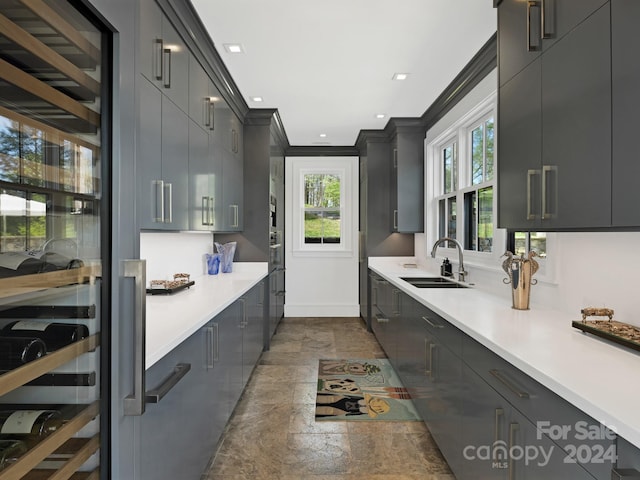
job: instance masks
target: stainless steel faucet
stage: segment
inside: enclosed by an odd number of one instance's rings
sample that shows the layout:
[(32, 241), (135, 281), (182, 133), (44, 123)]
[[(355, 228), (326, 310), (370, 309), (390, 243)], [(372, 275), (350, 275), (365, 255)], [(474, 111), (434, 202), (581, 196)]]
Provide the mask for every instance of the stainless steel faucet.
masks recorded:
[(459, 259), (458, 276), (458, 281), (464, 282), (465, 278), (468, 273), (464, 268), (463, 251), (461, 244), (456, 240), (452, 238), (448, 237), (444, 237), (437, 240), (432, 247), (431, 257), (435, 259), (437, 248), (440, 244), (446, 241), (451, 242), (455, 244), (458, 250)]

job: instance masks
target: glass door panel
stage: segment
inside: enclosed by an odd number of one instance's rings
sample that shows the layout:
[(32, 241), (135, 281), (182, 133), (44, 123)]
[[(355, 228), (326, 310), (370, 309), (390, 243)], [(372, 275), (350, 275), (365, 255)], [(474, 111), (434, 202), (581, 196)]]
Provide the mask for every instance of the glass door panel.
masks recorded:
[(107, 326), (103, 307), (109, 304), (103, 266), (108, 266), (109, 217), (102, 187), (109, 184), (109, 161), (102, 156), (106, 145), (103, 95), (110, 90), (103, 80), (110, 77), (101, 60), (110, 38), (93, 19), (88, 18), (69, 3), (51, 0), (4, 0), (0, 2), (0, 480), (42, 478), (101, 479), (100, 464), (108, 444), (102, 428), (102, 404), (108, 406), (108, 397), (101, 373), (107, 353), (101, 349), (101, 333)]

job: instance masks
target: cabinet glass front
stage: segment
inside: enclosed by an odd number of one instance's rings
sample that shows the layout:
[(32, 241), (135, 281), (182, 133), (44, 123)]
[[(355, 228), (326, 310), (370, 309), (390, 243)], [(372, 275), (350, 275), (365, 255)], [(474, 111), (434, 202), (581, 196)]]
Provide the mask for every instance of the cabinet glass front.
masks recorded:
[(97, 23), (65, 1), (47, 0), (0, 0), (0, 480), (42, 478), (100, 479), (101, 475), (101, 398), (107, 398), (101, 387), (101, 335), (106, 323), (103, 307), (109, 303), (105, 293), (108, 239), (109, 217), (104, 185), (108, 185), (108, 160), (105, 156), (104, 111), (109, 66), (102, 63), (109, 39)]

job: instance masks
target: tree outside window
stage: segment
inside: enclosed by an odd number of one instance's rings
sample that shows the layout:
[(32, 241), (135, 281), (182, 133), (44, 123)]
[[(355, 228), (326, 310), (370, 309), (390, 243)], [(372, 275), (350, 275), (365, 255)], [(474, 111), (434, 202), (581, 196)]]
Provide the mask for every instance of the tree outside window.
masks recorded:
[(339, 175), (329, 174), (304, 174), (304, 244), (341, 244), (342, 231), (341, 218), (341, 179)]

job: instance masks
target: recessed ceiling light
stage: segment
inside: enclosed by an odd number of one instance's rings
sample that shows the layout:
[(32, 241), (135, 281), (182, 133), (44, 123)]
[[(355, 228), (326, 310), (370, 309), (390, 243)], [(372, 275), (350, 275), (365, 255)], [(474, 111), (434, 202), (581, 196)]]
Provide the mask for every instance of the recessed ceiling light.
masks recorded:
[(319, 136), (322, 138), (326, 138), (327, 136), (327, 134), (323, 133), (322, 132)]
[(376, 114), (375, 118), (376, 117), (378, 119), (382, 119), (386, 117), (386, 115), (384, 114)]
[(393, 76), (393, 80), (405, 80), (407, 79), (409, 74), (407, 73), (395, 73)]
[(259, 96), (254, 96), (249, 98), (254, 102), (263, 102), (263, 97)]
[(224, 47), (227, 52), (235, 54), (244, 53), (244, 50), (241, 44), (224, 44)]

